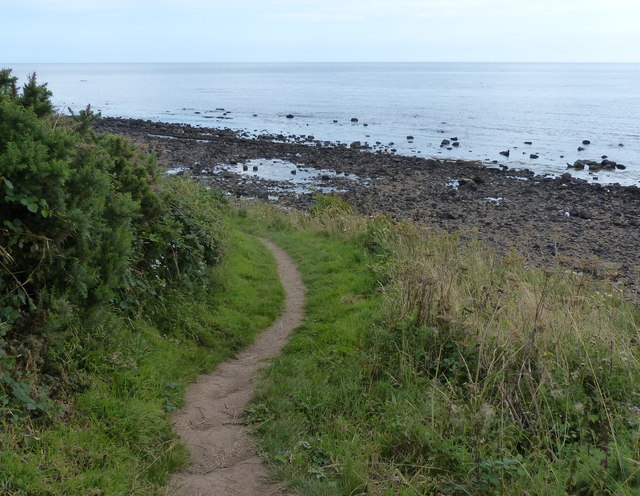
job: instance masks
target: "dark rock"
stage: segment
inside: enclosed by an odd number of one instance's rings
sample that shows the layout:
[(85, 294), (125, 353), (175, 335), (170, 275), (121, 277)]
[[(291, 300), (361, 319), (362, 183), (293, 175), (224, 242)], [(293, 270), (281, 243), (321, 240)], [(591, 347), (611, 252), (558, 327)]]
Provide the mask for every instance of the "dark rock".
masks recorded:
[(253, 166), (252, 169), (254, 171), (258, 171), (258, 166)]
[(524, 144), (528, 145), (532, 145), (532, 141), (525, 141)]
[(539, 157), (539, 155), (537, 154), (530, 154), (530, 158), (533, 159), (538, 159)]
[(462, 190), (473, 191), (477, 191), (478, 187), (477, 183), (472, 179), (470, 178), (463, 178), (459, 179), (459, 189)]
[(623, 143), (619, 143), (618, 146), (619, 147), (624, 147), (624, 144)]
[(288, 119), (293, 119), (294, 117), (294, 115), (292, 114), (287, 114), (286, 117)]
[(322, 175), (321, 178), (322, 181), (326, 181), (330, 180), (330, 176), (328, 175)]
[(571, 210), (567, 213), (569, 213), (571, 217), (575, 217), (583, 219), (589, 219), (590, 217), (586, 211), (582, 210), (574, 209), (575, 210)]
[(616, 168), (616, 162), (608, 160), (602, 160), (602, 162), (600, 164), (601, 167), (606, 170), (612, 170)]
[(292, 175), (296, 175), (297, 174), (297, 170), (295, 169), (294, 169), (290, 171)]
[(354, 118), (356, 117), (352, 118), (351, 117), (351, 121), (352, 123), (356, 123), (358, 122), (358, 118)]
[(244, 164), (242, 167), (243, 171), (248, 171), (248, 165)]
[(452, 146), (455, 147), (459, 147), (460, 143), (456, 141), (452, 143)]
[(584, 145), (588, 145), (591, 144), (590, 140), (585, 139), (585, 140), (582, 141), (583, 146)]
[(414, 140), (414, 136), (410, 135), (409, 135), (405, 138), (408, 140)]
[(626, 166), (622, 164), (616, 164), (616, 169), (621, 170), (625, 170), (626, 168)]
[(339, 121), (335, 119), (334, 118), (333, 123), (337, 123)]
[(368, 127), (368, 123), (364, 123), (363, 125), (364, 127)]
[(608, 156), (607, 155), (603, 155), (602, 157), (601, 155), (601, 159), (603, 159), (603, 160), (608, 158)]
[(503, 156), (508, 157), (510, 156), (510, 150), (505, 150), (507, 151), (502, 151), (498, 153)]
[(584, 147), (580, 146), (577, 148), (578, 153), (579, 152), (584, 151), (585, 149)]
[(359, 141), (355, 141), (350, 144), (350, 148), (354, 149), (358, 149), (361, 148), (361, 142)]
[(450, 145), (450, 140), (445, 139), (444, 138), (441, 142), (440, 146), (443, 147), (449, 145)]
[(570, 173), (566, 172), (559, 176), (564, 180), (569, 180), (573, 177), (572, 176)]
[(452, 136), (451, 141), (456, 142), (454, 141), (458, 141), (458, 137), (453, 137)]

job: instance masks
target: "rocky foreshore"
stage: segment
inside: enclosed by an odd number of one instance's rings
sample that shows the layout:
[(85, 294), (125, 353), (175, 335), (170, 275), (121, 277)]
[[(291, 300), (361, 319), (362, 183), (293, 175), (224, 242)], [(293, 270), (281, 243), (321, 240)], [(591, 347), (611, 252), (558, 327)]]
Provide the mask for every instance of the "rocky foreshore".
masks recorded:
[(200, 128), (184, 125), (104, 117), (98, 124), (98, 130), (128, 136), (156, 154), (162, 167), (191, 175), (198, 180), (218, 187), (232, 195), (271, 199), (282, 204), (306, 208), (312, 201), (311, 188), (337, 192), (364, 213), (383, 212), (397, 218), (406, 218), (451, 232), (461, 231), (473, 234), (503, 253), (514, 249), (533, 263), (560, 263), (624, 281), (631, 286), (640, 287), (640, 187), (592, 184), (571, 176), (570, 171), (557, 178), (535, 176), (531, 171), (494, 167), (475, 161), (453, 161), (396, 155), (389, 150), (364, 150), (356, 144), (338, 146), (316, 140), (311, 136), (254, 136), (229, 130)]

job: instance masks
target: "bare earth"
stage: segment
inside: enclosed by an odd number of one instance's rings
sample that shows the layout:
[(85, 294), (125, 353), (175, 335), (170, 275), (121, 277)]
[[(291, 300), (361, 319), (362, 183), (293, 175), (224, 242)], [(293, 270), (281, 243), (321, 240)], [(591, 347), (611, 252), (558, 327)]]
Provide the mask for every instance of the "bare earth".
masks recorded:
[(282, 495), (286, 494), (282, 488), (271, 482), (265, 464), (255, 453), (255, 445), (243, 422), (243, 410), (254, 394), (256, 376), (267, 360), (279, 354), (287, 339), (290, 332), (303, 322), (304, 287), (300, 274), (286, 252), (267, 240), (259, 239), (272, 251), (278, 266), (278, 273), (286, 294), (284, 311), (281, 317), (258, 336), (254, 344), (231, 360), (220, 365), (214, 373), (200, 376), (187, 390), (185, 407), (174, 416), (175, 429), (191, 452), (192, 463), (186, 470), (175, 475), (169, 485), (167, 494), (178, 496), (229, 496)]

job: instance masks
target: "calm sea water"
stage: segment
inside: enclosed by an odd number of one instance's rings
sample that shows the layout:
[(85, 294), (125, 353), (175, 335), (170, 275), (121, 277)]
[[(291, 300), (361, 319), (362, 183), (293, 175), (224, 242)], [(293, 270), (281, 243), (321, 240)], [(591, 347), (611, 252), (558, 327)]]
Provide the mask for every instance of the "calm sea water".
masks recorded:
[[(514, 167), (527, 167), (538, 173), (561, 173), (578, 158), (597, 159), (604, 155), (627, 166), (627, 170), (595, 174), (600, 182), (640, 184), (640, 64), (542, 64), (430, 63), (392, 64), (325, 64), (13, 64), (14, 73), (24, 79), (29, 72), (36, 71), (41, 81), (47, 81), (59, 108), (82, 109), (89, 103), (106, 116), (130, 117), (214, 127), (225, 127), (257, 133), (311, 134), (317, 139), (349, 143), (353, 141), (391, 143), (402, 154), (499, 162)], [(459, 137), (461, 147), (450, 151), (440, 148), (441, 139)], [(584, 152), (576, 151), (585, 138), (591, 141)], [(510, 149), (509, 160), (498, 153)], [(529, 158), (532, 152), (540, 155), (537, 160)], [(586, 171), (581, 176), (593, 180)]]

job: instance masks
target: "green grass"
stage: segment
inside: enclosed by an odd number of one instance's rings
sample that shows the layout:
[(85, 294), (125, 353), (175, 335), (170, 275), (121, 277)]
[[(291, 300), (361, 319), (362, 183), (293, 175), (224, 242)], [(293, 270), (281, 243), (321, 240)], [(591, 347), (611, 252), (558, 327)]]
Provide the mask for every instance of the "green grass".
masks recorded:
[(640, 351), (640, 310), (625, 300), (622, 288), (556, 267), (548, 270), (529, 269), (517, 255), (501, 258), (474, 242), (462, 243), (458, 236), (436, 234), (411, 225), (354, 216), (343, 204), (324, 199), (311, 214), (294, 211), (283, 212), (260, 204), (240, 206), (235, 220), (243, 229), (270, 237), (288, 251), (298, 264), (308, 289), (305, 324), (296, 331), (282, 354), (266, 372), (255, 399), (247, 410), (264, 453), (277, 476), (304, 495), (566, 495), (632, 495), (640, 493)]
[(66, 362), (78, 365), (62, 378), (72, 400), (54, 416), (57, 424), (3, 422), (0, 443), (0, 495), (160, 495), (171, 473), (186, 464), (186, 453), (173, 434), (168, 413), (180, 407), (185, 385), (201, 372), (209, 370), (247, 344), (280, 313), (283, 297), (271, 256), (249, 233), (267, 236), (288, 251), (300, 267), (307, 290), (305, 323), (295, 331), (283, 353), (266, 370), (246, 414), (275, 476), (305, 496), (334, 495), (634, 495), (640, 493), (640, 310), (625, 300), (622, 288), (556, 267), (548, 270), (528, 268), (518, 256), (498, 257), (478, 243), (381, 218), (355, 216), (346, 203), (323, 196), (310, 213), (278, 210), (258, 203), (241, 206), (231, 212), (228, 256), (224, 265), (210, 272), (203, 285), (172, 291), (131, 322), (115, 311), (105, 314), (88, 341), (80, 328), (71, 328), (50, 345), (51, 369), (64, 372)]
[[(376, 262), (358, 246), (348, 241), (327, 237), (323, 232), (285, 231), (261, 231), (286, 250), (297, 262), (307, 289), (306, 321), (294, 334), (281, 357), (277, 358), (269, 369), (248, 412), (249, 423), (257, 424), (263, 449), (275, 463), (275, 476), (285, 479), (303, 494), (349, 494), (362, 484), (357, 471), (333, 464), (338, 461), (361, 458), (358, 454), (366, 444), (362, 439), (363, 433), (343, 417), (360, 408), (362, 369), (358, 359), (358, 350), (362, 345), (362, 338), (370, 329), (373, 316), (377, 315), (382, 299), (377, 280), (368, 265)], [(341, 478), (331, 477), (339, 467)], [(343, 424), (349, 431), (342, 432)]]
[(3, 420), (3, 434), (0, 440), (0, 494), (37, 496), (70, 495), (160, 495), (171, 473), (186, 464), (187, 454), (171, 429), (170, 412), (181, 406), (185, 385), (198, 374), (209, 371), (252, 341), (257, 331), (264, 328), (278, 316), (282, 308), (283, 292), (277, 277), (275, 262), (268, 251), (254, 238), (232, 231), (230, 235), (228, 256), (222, 265), (210, 271), (203, 287), (172, 291), (136, 320), (128, 321), (114, 312), (104, 316), (99, 332), (93, 332), (91, 341), (80, 340), (81, 330), (71, 330), (60, 338), (56, 358), (60, 363), (71, 362), (82, 363), (77, 372), (82, 391), (72, 395), (69, 404), (63, 405), (53, 424), (24, 423), (16, 427)]

